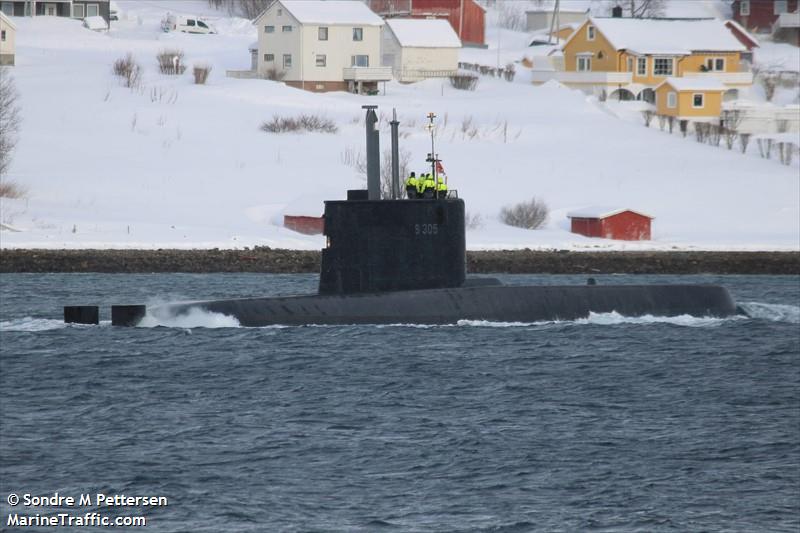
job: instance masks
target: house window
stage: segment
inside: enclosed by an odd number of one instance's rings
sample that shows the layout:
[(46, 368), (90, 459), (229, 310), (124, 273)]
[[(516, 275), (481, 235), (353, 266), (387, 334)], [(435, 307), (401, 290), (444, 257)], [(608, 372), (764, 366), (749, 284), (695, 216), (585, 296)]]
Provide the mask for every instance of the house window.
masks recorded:
[(81, 19), (85, 17), (85, 6), (82, 4), (74, 4), (73, 6), (72, 13), (72, 17), (75, 18), (79, 18)]
[(97, 4), (87, 4), (86, 7), (86, 15), (87, 17), (98, 16), (99, 14), (99, 5)]
[(291, 54), (284, 54), (283, 57), (283, 67), (286, 68), (291, 68), (292, 64), (292, 58)]
[(712, 71), (723, 72), (725, 69), (725, 58), (708, 58), (706, 61), (706, 71)]
[(774, 5), (774, 14), (778, 15), (784, 13), (788, 11), (788, 4), (787, 0), (775, 0)]
[(277, 11), (277, 16), (282, 16), (283, 12), (281, 8), (278, 8)]
[(274, 33), (275, 29), (275, 27), (271, 25), (267, 25), (269, 26), (265, 26), (264, 29), (265, 33)]
[(292, 32), (292, 26), (290, 25), (286, 25), (282, 26), (282, 32)]
[(323, 41), (327, 41), (328, 39), (328, 27), (319, 27), (318, 30), (318, 40)]
[(369, 67), (369, 55), (352, 55), (351, 58), (351, 66), (358, 67)]
[(0, 41), (5, 42), (6, 40), (6, 30), (2, 30), (1, 32), (0, 30)]
[(319, 67), (326, 67), (326, 55), (316, 55), (316, 66)]
[(590, 25), (588, 26), (587, 27), (587, 39), (591, 41), (595, 40), (595, 27)]
[(352, 36), (352, 40), (355, 41), (362, 41), (363, 39), (363, 28), (353, 28)]
[(667, 94), (667, 107), (669, 108), (673, 108), (673, 109), (677, 107), (677, 93), (675, 92), (670, 92), (668, 93)]
[(582, 72), (591, 71), (591, 57), (587, 56), (577, 56), (577, 71)]
[(673, 76), (673, 58), (654, 58), (653, 71), (653, 76)]
[(633, 63), (634, 59), (632, 57), (628, 57), (627, 60), (627, 71), (629, 72), (633, 72)]
[(274, 54), (264, 54), (264, 61), (267, 62), (273, 62), (274, 60)]
[(637, 58), (637, 75), (640, 76), (646, 76), (647, 68), (647, 58), (645, 57), (641, 57)]
[(11, 16), (13, 16), (13, 3), (8, 1), (2, 1), (4, 2), (0, 2), (0, 11), (1, 11), (5, 14)]
[(749, 16), (750, 14), (750, 1), (748, 0), (741, 0), (739, 8), (740, 8), (740, 15), (743, 16)]
[(703, 108), (704, 106), (704, 95), (701, 93), (694, 93), (692, 99), (693, 104), (693, 108)]

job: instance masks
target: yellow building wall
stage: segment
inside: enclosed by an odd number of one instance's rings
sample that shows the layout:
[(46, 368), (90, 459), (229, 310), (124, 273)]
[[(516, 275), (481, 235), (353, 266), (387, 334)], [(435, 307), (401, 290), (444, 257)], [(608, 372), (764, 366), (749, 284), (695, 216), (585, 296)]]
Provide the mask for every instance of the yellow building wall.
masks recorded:
[[(714, 91), (692, 90), (678, 91), (668, 84), (664, 84), (656, 90), (656, 112), (660, 115), (692, 118), (693, 117), (719, 117), (721, 114), (722, 96), (722, 91)], [(701, 92), (704, 96), (704, 106), (701, 108), (693, 108), (693, 95)], [(667, 107), (667, 96), (669, 92), (673, 92), (677, 93), (677, 108), (672, 108)]]
[[(595, 28), (595, 39), (590, 41), (587, 35), (587, 27), (591, 22), (586, 20), (577, 31), (575, 37), (564, 46), (564, 70), (571, 72), (577, 71), (577, 58), (580, 53), (590, 52), (593, 54), (591, 58), (591, 71), (598, 72), (616, 72), (620, 71), (620, 55), (602, 34)], [(603, 56), (599, 58), (601, 51)]]
[(733, 53), (699, 53), (684, 57), (679, 62), (678, 71), (677, 76), (684, 76), (686, 72), (702, 72), (700, 66), (705, 65), (707, 60), (713, 58), (725, 58), (725, 68), (723, 72), (739, 72), (741, 67), (741, 56), (738, 51)]
[[(572, 72), (577, 71), (577, 59), (579, 52), (593, 52), (591, 70), (598, 72), (633, 72), (633, 82), (648, 85), (659, 85), (667, 76), (653, 76), (653, 63), (654, 57), (670, 57), (668, 56), (644, 56), (647, 62), (646, 75), (640, 76), (636, 75), (638, 57), (623, 51), (617, 51), (599, 30), (595, 30), (595, 37), (594, 41), (589, 41), (587, 35), (587, 27), (591, 21), (586, 21), (579, 29), (573, 39), (564, 46), (564, 70)], [(741, 54), (738, 52), (708, 53), (696, 53), (689, 56), (673, 56), (673, 77), (682, 77), (688, 72), (701, 72), (701, 65), (705, 65), (709, 58), (725, 58), (725, 72), (739, 72), (741, 68)], [(632, 70), (628, 69), (627, 61), (630, 56), (633, 60)], [(599, 52), (603, 52), (604, 58), (598, 59)]]

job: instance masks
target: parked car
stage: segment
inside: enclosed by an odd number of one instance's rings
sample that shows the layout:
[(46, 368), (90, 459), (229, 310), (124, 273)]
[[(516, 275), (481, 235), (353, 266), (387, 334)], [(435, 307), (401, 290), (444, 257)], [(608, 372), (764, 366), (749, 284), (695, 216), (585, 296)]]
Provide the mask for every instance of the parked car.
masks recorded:
[(210, 34), (215, 34), (216, 30), (212, 25), (198, 18), (169, 14), (169, 12), (161, 22), (161, 27), (164, 32), (177, 31), (189, 33)]

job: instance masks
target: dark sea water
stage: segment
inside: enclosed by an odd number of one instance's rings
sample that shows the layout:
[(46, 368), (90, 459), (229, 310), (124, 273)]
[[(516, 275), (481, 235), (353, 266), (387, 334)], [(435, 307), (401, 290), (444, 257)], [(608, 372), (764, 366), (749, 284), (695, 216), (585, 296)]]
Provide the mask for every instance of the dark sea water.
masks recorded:
[[(438, 327), (386, 326), (238, 328), (229, 319), (203, 315), (173, 320), (169, 327), (116, 328), (109, 325), (65, 327), (61, 322), (61, 307), (67, 304), (152, 303), (159, 301), (312, 292), (317, 277), (300, 275), (1, 275), (0, 288), (0, 530), (9, 530), (8, 513), (51, 515), (58, 509), (8, 506), (8, 494), (167, 496), (168, 506), (151, 508), (79, 507), (64, 512), (147, 516), (148, 526), (133, 531), (521, 531), (689, 531), (798, 532), (800, 522), (800, 278), (769, 276), (597, 276), (599, 283), (720, 282), (755, 316), (724, 319), (682, 317), (632, 319), (611, 314), (574, 322), (531, 324), (464, 323)], [(585, 283), (584, 276), (505, 276), (506, 283)], [(39, 531), (79, 530), (75, 528), (27, 528)]]

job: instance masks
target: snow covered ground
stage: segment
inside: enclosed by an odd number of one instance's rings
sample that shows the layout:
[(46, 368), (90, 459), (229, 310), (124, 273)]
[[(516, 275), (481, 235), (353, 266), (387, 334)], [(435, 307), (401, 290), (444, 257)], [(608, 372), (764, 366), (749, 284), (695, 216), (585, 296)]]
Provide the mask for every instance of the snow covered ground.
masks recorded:
[[(268, 81), (225, 78), (225, 70), (250, 68), (248, 45), (256, 39), (255, 28), (246, 20), (226, 17), (199, 0), (118, 2), (124, 13), (109, 33), (90, 33), (77, 21), (53, 18), (17, 19), (17, 66), (12, 69), (21, 98), (24, 122), (8, 178), (28, 187), (27, 199), (1, 201), (0, 217), (9, 230), (0, 232), (0, 245), (5, 248), (233, 248), (260, 246), (311, 249), (323, 247), (324, 237), (301, 235), (279, 226), (287, 206), (307, 214), (322, 214), (322, 198), (343, 198), (348, 188), (363, 188), (364, 179), (349, 162), (364, 150), (363, 104), (376, 104), (384, 118), (396, 107), (401, 123), (401, 148), (411, 154), (411, 170), (422, 171), (431, 140), (424, 126), (426, 113), (434, 111), (438, 116), (437, 147), (453, 187), (466, 202), (468, 214), (483, 221), (466, 235), (469, 249), (562, 249), (585, 250), (631, 249), (800, 250), (800, 184), (798, 158), (788, 167), (759, 157), (755, 145), (745, 155), (643, 127), (641, 121), (619, 119), (613, 110), (581, 93), (552, 84), (531, 86), (522, 67), (513, 83), (482, 76), (476, 92), (456, 91), (446, 82), (431, 80), (411, 85), (387, 83), (383, 95), (368, 97), (339, 93), (313, 94)], [(653, 215), (654, 241), (635, 243), (586, 238), (569, 233), (566, 212), (590, 205), (624, 206)], [(489, 28), (489, 50), (464, 49), (462, 60), (490, 65), (518, 60), (528, 53), (527, 34)], [(501, 207), (536, 196), (552, 209), (546, 229), (529, 231), (504, 226), (497, 218)], [(258, 128), (274, 116), (296, 116), (302, 113), (318, 114), (338, 123), (338, 134), (267, 134)], [(162, 34), (159, 20), (178, 4), (184, 13), (206, 16), (219, 31), (218, 35)], [(130, 51), (145, 70), (141, 89), (123, 88), (111, 71), (111, 64)], [(190, 68), (182, 77), (158, 74), (155, 55), (167, 46), (183, 49)], [(207, 86), (193, 85), (190, 64), (202, 62), (214, 66)], [(389, 147), (388, 124), (383, 119), (382, 147)]]

